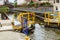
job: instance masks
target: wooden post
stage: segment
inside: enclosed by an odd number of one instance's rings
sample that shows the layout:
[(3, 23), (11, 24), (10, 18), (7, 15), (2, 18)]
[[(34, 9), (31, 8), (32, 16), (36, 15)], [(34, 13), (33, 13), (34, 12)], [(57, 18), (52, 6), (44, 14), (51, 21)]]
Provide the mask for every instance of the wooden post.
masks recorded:
[(28, 27), (29, 25), (29, 18), (30, 20), (29, 16), (29, 12), (28, 15)]
[(35, 13), (33, 13), (33, 23), (35, 23)]
[(49, 17), (50, 19), (50, 13), (48, 13), (48, 25), (50, 24), (49, 21), (50, 23)]
[(46, 13), (44, 13), (45, 18), (46, 20)]

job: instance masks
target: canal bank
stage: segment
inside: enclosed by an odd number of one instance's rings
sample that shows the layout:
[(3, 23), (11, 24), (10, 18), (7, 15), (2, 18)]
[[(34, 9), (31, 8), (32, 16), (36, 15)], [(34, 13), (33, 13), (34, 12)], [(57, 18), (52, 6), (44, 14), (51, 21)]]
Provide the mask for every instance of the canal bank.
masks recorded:
[[(0, 40), (25, 40), (25, 35), (21, 33), (10, 31), (2, 31), (4, 32), (0, 32)], [(21, 38), (21, 36), (22, 36), (22, 37)]]

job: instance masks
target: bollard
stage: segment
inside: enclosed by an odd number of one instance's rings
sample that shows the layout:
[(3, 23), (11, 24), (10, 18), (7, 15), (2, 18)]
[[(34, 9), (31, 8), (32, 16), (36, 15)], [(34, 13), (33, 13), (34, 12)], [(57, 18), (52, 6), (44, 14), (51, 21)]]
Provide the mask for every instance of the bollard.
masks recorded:
[(30, 40), (30, 38), (31, 37), (27, 36), (26, 35), (25, 40)]

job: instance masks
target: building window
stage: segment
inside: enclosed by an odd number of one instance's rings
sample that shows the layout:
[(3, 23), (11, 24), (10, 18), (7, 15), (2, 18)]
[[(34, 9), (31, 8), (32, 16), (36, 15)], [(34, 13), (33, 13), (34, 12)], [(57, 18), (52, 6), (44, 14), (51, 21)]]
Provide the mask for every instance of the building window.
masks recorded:
[(59, 3), (59, 0), (56, 0), (57, 3)]
[(58, 7), (56, 5), (56, 10), (58, 10)]

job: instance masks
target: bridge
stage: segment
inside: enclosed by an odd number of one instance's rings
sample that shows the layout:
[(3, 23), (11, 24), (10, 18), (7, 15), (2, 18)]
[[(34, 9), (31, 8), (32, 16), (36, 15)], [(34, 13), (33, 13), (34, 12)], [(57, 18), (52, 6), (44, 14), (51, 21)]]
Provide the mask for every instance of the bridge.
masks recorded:
[(53, 12), (53, 7), (40, 7), (36, 8), (32, 7), (33, 8), (29, 8), (25, 7), (27, 8), (23, 7), (19, 7), (21, 8), (12, 8), (9, 10), (14, 11), (24, 11), (28, 12), (26, 11), (31, 12), (41, 13), (48, 12)]

